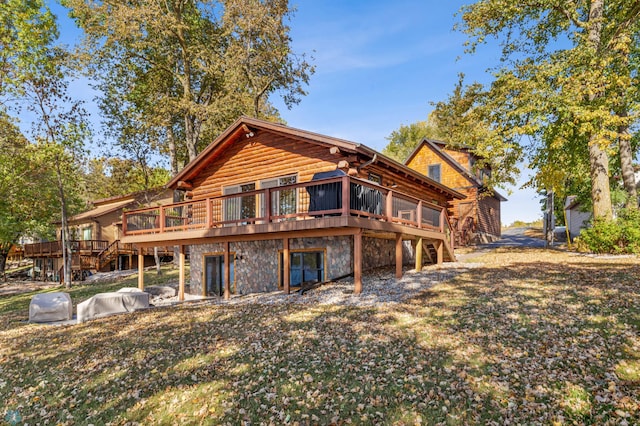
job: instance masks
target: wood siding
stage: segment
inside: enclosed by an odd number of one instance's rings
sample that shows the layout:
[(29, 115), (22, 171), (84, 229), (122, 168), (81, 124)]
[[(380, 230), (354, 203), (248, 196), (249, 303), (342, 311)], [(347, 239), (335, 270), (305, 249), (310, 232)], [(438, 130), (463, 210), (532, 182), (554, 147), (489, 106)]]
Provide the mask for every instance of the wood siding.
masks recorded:
[[(221, 144), (213, 158), (192, 181), (193, 188), (189, 194), (193, 200), (222, 196), (222, 188), (235, 185), (258, 182), (262, 180), (291, 175), (296, 175), (299, 183), (310, 181), (315, 173), (335, 170), (341, 161), (348, 161), (352, 170), (363, 164), (365, 160), (353, 154), (342, 152), (335, 154), (330, 153), (330, 147), (307, 141), (278, 135), (260, 130), (253, 138), (239, 137), (227, 144)], [(405, 176), (374, 163), (357, 171), (356, 177), (367, 179), (370, 172), (380, 175), (384, 186), (391, 187), (407, 194), (443, 205), (447, 202), (446, 196), (417, 184)], [(257, 184), (256, 189), (260, 189)]]
[(500, 237), (501, 233), (501, 225), (500, 220), (501, 214), (500, 205), (500, 201), (493, 197), (481, 197), (478, 202), (477, 224), (479, 233), (480, 232)]
[[(490, 234), (497, 237), (501, 235), (501, 221), (500, 200), (495, 197), (482, 196), (479, 186), (463, 175), (459, 169), (455, 167), (434, 150), (429, 144), (423, 143), (420, 150), (416, 152), (407, 164), (407, 166), (421, 173), (427, 174), (429, 165), (440, 164), (441, 168), (441, 183), (465, 195), (464, 199), (451, 202), (450, 217), (461, 226), (467, 217), (473, 217), (475, 224), (476, 233)], [(463, 150), (441, 149), (470, 173), (470, 158), (471, 154)]]
[[(442, 157), (432, 150), (427, 145), (423, 145), (423, 147), (410, 161), (407, 166), (425, 175), (428, 175), (428, 165), (441, 164), (441, 183), (448, 187), (461, 192), (473, 184), (448, 162), (444, 161)], [(468, 157), (465, 163), (461, 164), (468, 164)]]

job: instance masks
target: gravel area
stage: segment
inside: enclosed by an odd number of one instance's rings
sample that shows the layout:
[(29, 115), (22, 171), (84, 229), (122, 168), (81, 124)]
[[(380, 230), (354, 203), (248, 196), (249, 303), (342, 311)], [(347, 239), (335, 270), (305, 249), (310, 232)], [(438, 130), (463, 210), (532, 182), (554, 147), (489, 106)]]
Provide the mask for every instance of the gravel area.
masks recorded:
[[(458, 262), (427, 266), (420, 273), (413, 270), (405, 270), (402, 279), (395, 279), (394, 268), (383, 268), (363, 273), (363, 290), (361, 295), (353, 295), (354, 286), (352, 277), (325, 284), (317, 288), (308, 291), (301, 295), (297, 291), (287, 295), (280, 291), (265, 293), (254, 293), (246, 295), (236, 295), (227, 301), (221, 298), (210, 298), (200, 301), (204, 303), (225, 305), (258, 304), (270, 305), (290, 303), (295, 304), (372, 306), (380, 304), (400, 303), (431, 287), (436, 284), (450, 279), (461, 273), (473, 268), (482, 267), (482, 263), (464, 263)], [(177, 302), (177, 298), (164, 298), (162, 304), (172, 304)]]

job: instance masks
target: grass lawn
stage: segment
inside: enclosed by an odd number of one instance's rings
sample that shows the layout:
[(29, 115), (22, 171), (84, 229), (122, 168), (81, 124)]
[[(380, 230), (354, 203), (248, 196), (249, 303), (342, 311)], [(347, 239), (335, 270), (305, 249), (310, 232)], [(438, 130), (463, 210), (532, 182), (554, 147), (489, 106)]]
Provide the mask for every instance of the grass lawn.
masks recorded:
[[(504, 250), (473, 259), (484, 264), (435, 287), (404, 303), (369, 308), (327, 305), (186, 305), (111, 317), (72, 326), (25, 325), (29, 294), (0, 299), (0, 421), (48, 424), (319, 424), (640, 424), (640, 262), (638, 258), (598, 258), (545, 250)], [(80, 293), (74, 293), (74, 304), (80, 300)]]

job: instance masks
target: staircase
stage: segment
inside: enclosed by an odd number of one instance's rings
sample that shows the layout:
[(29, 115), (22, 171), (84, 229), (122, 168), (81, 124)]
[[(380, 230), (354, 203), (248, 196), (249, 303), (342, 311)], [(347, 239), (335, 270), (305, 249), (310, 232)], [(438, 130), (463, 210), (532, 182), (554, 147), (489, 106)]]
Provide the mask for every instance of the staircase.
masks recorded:
[(117, 260), (120, 254), (134, 254), (134, 250), (132, 244), (124, 244), (120, 243), (120, 240), (116, 240), (110, 244), (110, 245), (100, 252), (98, 253), (96, 263), (96, 270), (100, 271), (109, 265), (112, 261)]

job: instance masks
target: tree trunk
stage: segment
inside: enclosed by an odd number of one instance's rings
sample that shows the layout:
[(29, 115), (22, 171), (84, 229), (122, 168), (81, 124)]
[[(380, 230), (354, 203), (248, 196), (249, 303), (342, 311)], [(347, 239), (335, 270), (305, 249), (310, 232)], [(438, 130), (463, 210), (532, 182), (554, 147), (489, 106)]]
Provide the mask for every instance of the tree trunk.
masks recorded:
[(605, 150), (600, 147), (598, 141), (594, 141), (592, 136), (589, 146), (590, 167), (591, 185), (592, 183), (591, 193), (593, 205), (593, 217), (596, 219), (601, 218), (610, 219), (612, 215), (609, 175), (608, 156)]
[(177, 175), (179, 171), (178, 169), (177, 156), (177, 151), (174, 132), (173, 128), (170, 124), (167, 128), (167, 134), (169, 149), (169, 157), (171, 176), (173, 177)]
[[(624, 187), (627, 194), (626, 208), (638, 209), (638, 198), (633, 163), (633, 153), (630, 140), (629, 128), (628, 125), (623, 125), (619, 130), (619, 152), (623, 182)], [(621, 117), (626, 117), (626, 111), (620, 114)]]
[(158, 247), (154, 247), (154, 258), (156, 267), (156, 271), (158, 276), (162, 275), (161, 266), (160, 257), (158, 253)]
[(8, 257), (8, 253), (3, 250), (1, 251), (0, 252), (0, 272), (2, 273), (3, 281), (3, 282), (7, 282), (6, 269), (5, 271), (7, 258)]
[(188, 156), (189, 162), (193, 161), (197, 155), (197, 147), (196, 149), (197, 141), (197, 136), (193, 117), (189, 115), (185, 115), (184, 122), (185, 120), (185, 142), (187, 149)]
[[(593, 215), (594, 219), (604, 218), (609, 220), (612, 216), (609, 176), (609, 159), (606, 150), (601, 147), (599, 139), (596, 134), (592, 134), (589, 139), (589, 153), (591, 185), (592, 183), (591, 193), (593, 205)], [(602, 29), (603, 23), (602, 23), (604, 0), (592, 0), (589, 15), (588, 44), (595, 58), (597, 57), (600, 49)], [(587, 99), (592, 103), (602, 96), (594, 90)], [(598, 87), (601, 82), (595, 81), (591, 83)]]
[(72, 284), (72, 256), (71, 243), (69, 239), (69, 229), (68, 224), (66, 200), (59, 161), (61, 161), (59, 157), (54, 160), (58, 163), (56, 165), (58, 189), (61, 205), (61, 233), (62, 231), (61, 239), (63, 259), (63, 283), (68, 290)]

